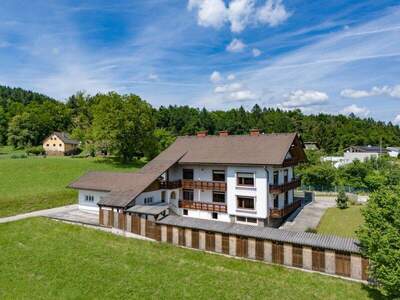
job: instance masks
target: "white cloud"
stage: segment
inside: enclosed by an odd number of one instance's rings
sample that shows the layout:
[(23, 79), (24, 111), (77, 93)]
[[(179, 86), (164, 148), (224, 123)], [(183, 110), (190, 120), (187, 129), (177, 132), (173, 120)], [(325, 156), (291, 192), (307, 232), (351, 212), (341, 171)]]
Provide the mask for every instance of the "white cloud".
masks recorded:
[(240, 90), (229, 94), (229, 99), (232, 101), (245, 101), (256, 100), (257, 98), (257, 97), (252, 91), (245, 89), (247, 90)]
[(225, 23), (229, 23), (231, 31), (237, 33), (241, 32), (249, 25), (257, 25), (262, 24), (272, 26), (276, 26), (287, 20), (290, 16), (281, 0), (267, 0), (264, 5), (256, 6), (256, 0), (232, 0), (225, 5), (224, 0), (189, 0), (188, 5), (188, 9), (191, 10), (197, 9), (197, 21), (200, 26), (207, 27), (221, 28)]
[(345, 89), (340, 92), (341, 96), (347, 98), (362, 98), (376, 96), (384, 95), (395, 98), (400, 98), (400, 83), (399, 85), (391, 86), (375, 86), (369, 90), (363, 90)]
[(287, 20), (290, 16), (291, 14), (287, 12), (286, 7), (282, 4), (282, 0), (268, 0), (263, 7), (261, 7), (257, 13), (257, 19), (260, 23), (265, 24), (267, 24), (272, 27), (276, 26), (282, 23)]
[(197, 20), (199, 25), (205, 27), (209, 27), (220, 28), (225, 22), (227, 18), (227, 10), (225, 4), (223, 0), (189, 0), (188, 5), (189, 10), (196, 8), (198, 9), (197, 16)]
[(370, 111), (366, 108), (364, 107), (360, 107), (354, 104), (351, 105), (346, 107), (342, 109), (341, 113), (344, 114), (353, 114), (361, 117), (365, 117), (369, 115)]
[(222, 76), (221, 75), (218, 71), (214, 71), (210, 76), (210, 81), (214, 83), (217, 83), (221, 81), (222, 80)]
[(151, 80), (158, 80), (159, 78), (160, 77), (156, 74), (154, 73), (150, 73), (152, 74), (149, 74), (148, 79)]
[(292, 91), (288, 96), (287, 94), (287, 100), (282, 103), (281, 106), (285, 108), (302, 108), (312, 106), (325, 104), (328, 102), (328, 98), (329, 98), (327, 94), (323, 92), (312, 90), (303, 91), (303, 90)]
[(229, 74), (227, 78), (227, 79), (231, 81), (235, 80), (235, 78), (236, 78), (234, 74)]
[(396, 125), (400, 125), (400, 114), (397, 114), (392, 123)]
[(243, 87), (244, 86), (240, 83), (235, 82), (233, 83), (220, 86), (217, 86), (214, 90), (215, 93), (220, 93), (233, 92), (241, 90)]
[(237, 52), (242, 52), (246, 46), (241, 40), (234, 38), (226, 48), (227, 51), (230, 52), (239, 53)]
[(254, 0), (233, 0), (229, 3), (228, 14), (228, 18), (231, 24), (230, 28), (232, 32), (238, 33), (244, 30), (251, 20), (251, 16), (254, 11), (254, 4), (255, 4)]
[(253, 48), (252, 51), (253, 56), (256, 57), (260, 56), (262, 53), (262, 51), (256, 48)]

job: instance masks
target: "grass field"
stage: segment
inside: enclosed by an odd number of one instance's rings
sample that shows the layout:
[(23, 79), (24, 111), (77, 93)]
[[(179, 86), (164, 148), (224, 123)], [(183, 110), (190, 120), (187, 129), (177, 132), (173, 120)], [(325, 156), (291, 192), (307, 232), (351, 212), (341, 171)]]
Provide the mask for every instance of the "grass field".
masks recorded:
[(352, 237), (356, 238), (355, 232), (359, 226), (363, 223), (363, 218), (361, 214), (361, 208), (364, 206), (350, 206), (349, 208), (341, 210), (341, 209), (335, 207), (333, 208), (328, 208), (321, 220), (317, 228), (317, 233), (332, 234), (341, 236)]
[(0, 225), (0, 267), (0, 299), (131, 299), (180, 299), (185, 298), (210, 299), (380, 299), (380, 294), (374, 290), (360, 284), (317, 274), (308, 273), (260, 263), (229, 258), (197, 251), (184, 249), (169, 245), (126, 238), (99, 231), (40, 218), (36, 218)]
[(0, 217), (47, 208), (69, 204), (77, 202), (77, 192), (66, 188), (67, 184), (89, 171), (101, 170), (114, 171), (133, 171), (143, 164), (137, 163), (129, 165), (121, 165), (111, 160), (88, 158), (52, 157), (43, 158), (39, 157), (32, 157), (21, 159), (15, 159), (0, 156)]

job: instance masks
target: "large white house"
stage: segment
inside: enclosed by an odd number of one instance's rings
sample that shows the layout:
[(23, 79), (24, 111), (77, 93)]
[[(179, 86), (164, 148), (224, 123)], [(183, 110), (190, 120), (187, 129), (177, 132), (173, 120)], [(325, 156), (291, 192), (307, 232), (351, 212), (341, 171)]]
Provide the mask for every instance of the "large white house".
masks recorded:
[(227, 131), (223, 131), (213, 137), (202, 131), (195, 136), (178, 137), (173, 144), (139, 171), (135, 173), (90, 172), (71, 184), (70, 187), (79, 190), (79, 204), (81, 209), (108, 210), (140, 214), (156, 218), (170, 214), (175, 214), (195, 218), (264, 226), (276, 226), (302, 204), (294, 198), (294, 189), (300, 185), (300, 180), (294, 175), (294, 166), (305, 159), (302, 140), (295, 133), (285, 134), (262, 134), (257, 130), (252, 130), (249, 135), (229, 135)]

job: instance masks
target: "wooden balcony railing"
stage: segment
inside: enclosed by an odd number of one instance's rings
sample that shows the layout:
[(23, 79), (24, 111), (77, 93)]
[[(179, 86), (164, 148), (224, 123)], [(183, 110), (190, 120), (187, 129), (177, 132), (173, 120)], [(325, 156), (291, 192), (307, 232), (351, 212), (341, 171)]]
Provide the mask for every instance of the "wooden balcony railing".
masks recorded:
[(301, 185), (301, 181), (300, 178), (295, 178), (290, 181), (286, 183), (274, 185), (275, 184), (270, 184), (269, 187), (269, 192), (272, 193), (281, 193), (285, 192), (289, 190), (295, 189)]
[(293, 166), (297, 165), (299, 163), (296, 159), (290, 158), (292, 159), (285, 159), (282, 165), (282, 167), (286, 167)]
[(274, 208), (270, 209), (270, 217), (273, 218), (283, 218), (291, 213), (299, 207), (301, 206), (301, 201), (299, 200), (297, 200), (285, 207), (280, 209), (278, 208)]
[(214, 203), (204, 202), (200, 202), (188, 200), (180, 200), (179, 203), (179, 207), (181, 208), (192, 209), (208, 211), (226, 213), (227, 211), (227, 205), (225, 204)]
[(178, 181), (160, 181), (160, 189), (173, 189), (180, 188), (182, 187), (182, 183), (181, 180), (176, 180)]
[(226, 191), (226, 182), (206, 181), (186, 180), (182, 180), (182, 188), (185, 189), (198, 189), (209, 190), (222, 191)]

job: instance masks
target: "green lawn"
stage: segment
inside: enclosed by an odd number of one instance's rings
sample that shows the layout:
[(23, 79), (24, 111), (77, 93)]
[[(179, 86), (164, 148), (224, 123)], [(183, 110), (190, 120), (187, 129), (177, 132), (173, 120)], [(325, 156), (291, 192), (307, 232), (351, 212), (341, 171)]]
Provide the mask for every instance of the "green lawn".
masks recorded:
[(67, 184), (89, 171), (99, 170), (120, 171), (132, 171), (142, 164), (138, 163), (128, 165), (121, 165), (111, 160), (88, 158), (50, 157), (45, 158), (39, 157), (33, 157), (17, 159), (13, 159), (8, 157), (0, 159), (0, 217), (47, 208), (69, 204), (77, 202), (77, 192), (66, 188)]
[(308, 273), (262, 263), (235, 259), (153, 242), (130, 239), (91, 229), (57, 222), (42, 218), (36, 218), (0, 225), (0, 267), (0, 299), (129, 299), (180, 299), (184, 298), (207, 299), (380, 299), (380, 293), (361, 284), (317, 274)]
[(363, 218), (361, 214), (361, 210), (362, 206), (350, 206), (349, 208), (341, 210), (341, 209), (335, 207), (333, 208), (328, 208), (321, 220), (317, 228), (317, 233), (332, 234), (341, 236), (352, 237), (356, 237), (355, 232), (362, 223), (363, 222)]

